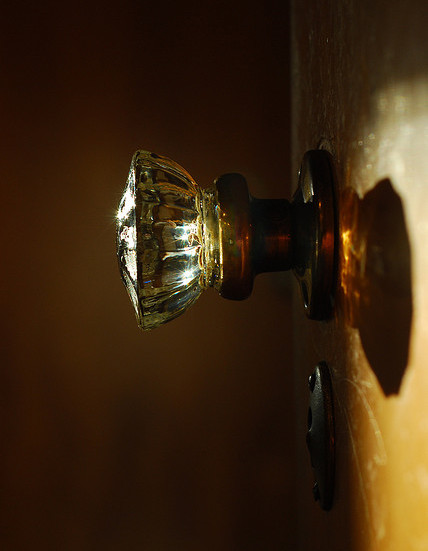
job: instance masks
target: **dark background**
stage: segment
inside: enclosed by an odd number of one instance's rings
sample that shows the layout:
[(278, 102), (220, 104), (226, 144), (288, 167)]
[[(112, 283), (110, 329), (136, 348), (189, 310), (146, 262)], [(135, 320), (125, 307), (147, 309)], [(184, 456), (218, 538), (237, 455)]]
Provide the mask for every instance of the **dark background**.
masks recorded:
[(227, 301), (208, 291), (184, 317), (151, 333), (140, 333), (119, 276), (115, 254), (115, 213), (134, 150), (140, 147), (171, 157), (185, 167), (203, 187), (223, 172), (238, 171), (246, 175), (253, 195), (264, 197), (289, 196), (289, 22), (287, 1), (238, 2), (81, 2), (3, 3), (1, 10), (1, 109), (2, 263), (1, 277), (2, 347), (0, 394), (1, 549), (110, 550), (270, 550), (294, 548), (294, 431), (291, 371), (290, 275), (259, 275), (252, 298), (241, 303)]

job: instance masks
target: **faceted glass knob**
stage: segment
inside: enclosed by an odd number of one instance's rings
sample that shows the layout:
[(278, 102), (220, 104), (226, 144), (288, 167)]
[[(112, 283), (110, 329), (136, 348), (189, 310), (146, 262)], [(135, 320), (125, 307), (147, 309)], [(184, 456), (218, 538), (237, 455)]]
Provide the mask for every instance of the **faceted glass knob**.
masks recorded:
[(334, 243), (335, 223), (332, 196), (333, 175), (330, 160), (323, 151), (309, 152), (304, 160), (298, 189), (291, 203), (286, 200), (260, 200), (250, 196), (245, 179), (239, 174), (222, 175), (209, 189), (201, 190), (187, 171), (171, 160), (146, 151), (137, 151), (133, 157), (127, 182), (117, 213), (117, 251), (121, 275), (134, 307), (139, 326), (143, 329), (152, 329), (175, 318), (187, 310), (207, 287), (215, 287), (224, 298), (241, 299), (250, 296), (255, 275), (260, 272), (293, 269), (300, 282), (305, 309), (309, 317), (319, 320), (330, 313), (334, 263)]
[(152, 329), (178, 316), (191, 306), (206, 287), (215, 285), (219, 275), (220, 264), (218, 211), (214, 189), (202, 191), (187, 172), (173, 161), (146, 151), (137, 151), (133, 157), (126, 187), (117, 214), (117, 249), (121, 275), (133, 304), (139, 326), (143, 329)]

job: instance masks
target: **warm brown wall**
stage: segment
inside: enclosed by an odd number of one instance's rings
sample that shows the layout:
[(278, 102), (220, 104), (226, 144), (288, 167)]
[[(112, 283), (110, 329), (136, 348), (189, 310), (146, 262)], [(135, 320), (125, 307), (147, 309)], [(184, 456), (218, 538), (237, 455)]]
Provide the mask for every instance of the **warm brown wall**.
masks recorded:
[(1, 549), (122, 550), (277, 550), (293, 544), (293, 438), (288, 275), (264, 276), (258, 279), (252, 299), (242, 303), (230, 303), (209, 292), (181, 319), (150, 334), (139, 333), (117, 270), (114, 246), (114, 215), (133, 151), (140, 146), (171, 157), (187, 168), (203, 186), (224, 171), (243, 171), (255, 195), (279, 197), (288, 193), (289, 153), (288, 90), (288, 11), (285, 1), (187, 2), (133, 2), (129, 0), (115, 3), (73, 2), (30, 2), (2, 9), (1, 56), (2, 73), (1, 116), (2, 251), (1, 294), (3, 344), (0, 388), (1, 420)]

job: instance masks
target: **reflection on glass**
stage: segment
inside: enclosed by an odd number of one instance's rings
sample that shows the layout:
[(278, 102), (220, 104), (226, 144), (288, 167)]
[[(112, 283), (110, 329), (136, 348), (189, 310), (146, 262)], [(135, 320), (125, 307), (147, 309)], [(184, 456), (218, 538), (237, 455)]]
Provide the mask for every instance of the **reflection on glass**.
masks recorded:
[(189, 174), (173, 161), (145, 151), (137, 151), (133, 157), (127, 183), (117, 214), (117, 249), (121, 275), (134, 307), (139, 326), (143, 329), (152, 329), (180, 315), (195, 301), (206, 287), (214, 285), (219, 276), (218, 227), (217, 203), (215, 189), (200, 190)]

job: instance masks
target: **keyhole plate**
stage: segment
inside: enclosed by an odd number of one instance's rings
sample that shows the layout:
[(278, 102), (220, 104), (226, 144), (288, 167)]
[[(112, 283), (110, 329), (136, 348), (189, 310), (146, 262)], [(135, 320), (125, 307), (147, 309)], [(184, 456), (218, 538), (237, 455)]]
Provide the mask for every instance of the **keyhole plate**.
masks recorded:
[(310, 401), (308, 415), (307, 445), (310, 453), (311, 462), (315, 475), (315, 482), (313, 490), (314, 496), (324, 510), (329, 510), (332, 506), (334, 491), (335, 459), (335, 436), (333, 400), (331, 379), (329, 369), (325, 362), (320, 362), (309, 378)]

